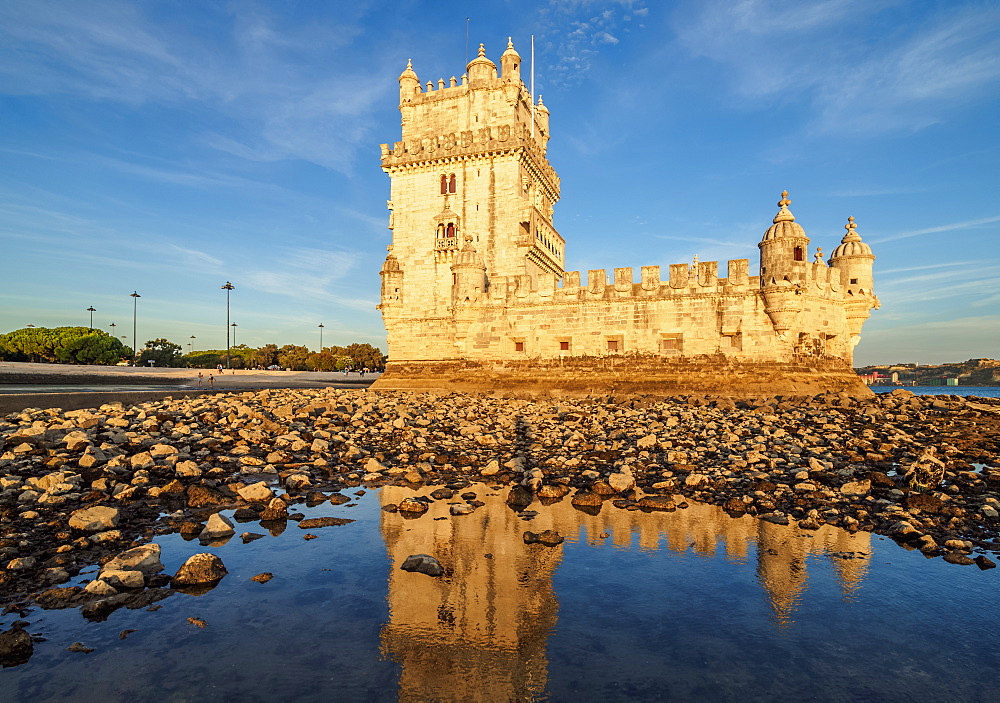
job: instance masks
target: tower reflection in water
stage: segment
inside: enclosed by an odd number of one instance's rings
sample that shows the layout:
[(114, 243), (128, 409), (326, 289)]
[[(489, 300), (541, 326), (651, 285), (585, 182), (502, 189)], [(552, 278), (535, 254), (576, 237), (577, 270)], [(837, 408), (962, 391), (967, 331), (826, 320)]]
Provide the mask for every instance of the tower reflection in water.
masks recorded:
[[(790, 625), (807, 583), (806, 560), (809, 555), (830, 554), (844, 598), (850, 598), (860, 585), (868, 566), (870, 534), (862, 532), (853, 535), (831, 526), (808, 532), (747, 517), (733, 518), (716, 506), (695, 504), (674, 513), (626, 511), (607, 503), (597, 516), (574, 509), (568, 499), (546, 506), (532, 505), (539, 515), (526, 522), (504, 503), (507, 488), (493, 490), (483, 485), (471, 487), (486, 504), (470, 515), (449, 517), (447, 501), (434, 501), (426, 514), (412, 520), (399, 513), (382, 512), (381, 527), (391, 565), (388, 589), (390, 620), (381, 630), (381, 654), (400, 664), (399, 699), (405, 701), (532, 700), (544, 694), (548, 672), (546, 641), (557, 622), (558, 602), (551, 578), (563, 557), (565, 544), (554, 547), (523, 543), (524, 531), (554, 530), (568, 539), (599, 548), (632, 548), (636, 537), (641, 550), (715, 555), (721, 546), (728, 560), (744, 563), (755, 544), (756, 572), (778, 627)], [(447, 571), (440, 579), (399, 570), (399, 566), (409, 554), (426, 553), (438, 558)], [(381, 504), (397, 503), (414, 492), (404, 487), (382, 487)]]

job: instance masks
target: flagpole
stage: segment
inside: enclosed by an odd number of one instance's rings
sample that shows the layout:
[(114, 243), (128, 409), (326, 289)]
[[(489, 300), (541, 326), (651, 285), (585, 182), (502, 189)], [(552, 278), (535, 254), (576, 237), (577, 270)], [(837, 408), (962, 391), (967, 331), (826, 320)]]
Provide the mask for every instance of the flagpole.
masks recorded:
[(531, 103), (531, 136), (533, 140), (535, 136), (535, 109), (534, 86), (534, 66), (535, 62), (534, 55), (534, 36), (532, 33), (531, 38), (531, 47), (530, 51), (531, 55), (531, 64), (530, 81), (531, 85), (530, 89)]

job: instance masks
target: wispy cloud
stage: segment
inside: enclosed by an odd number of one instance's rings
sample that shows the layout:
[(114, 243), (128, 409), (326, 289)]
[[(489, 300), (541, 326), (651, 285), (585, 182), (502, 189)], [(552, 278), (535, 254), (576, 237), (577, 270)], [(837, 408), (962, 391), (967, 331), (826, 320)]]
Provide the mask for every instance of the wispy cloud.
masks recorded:
[(998, 222), (1000, 222), (1000, 216), (990, 217), (953, 223), (904, 232), (884, 237), (870, 239), (871, 243), (881, 243), (930, 234), (971, 229)]
[[(209, 125), (202, 140), (226, 152), (251, 160), (303, 159), (349, 173), (357, 148), (372, 141), (370, 121), (363, 116), (392, 89), (392, 83), (380, 79), (390, 71), (385, 58), (363, 59), (351, 45), (360, 35), (360, 26), (350, 18), (359, 11), (353, 7), (291, 28), (254, 3), (237, 3), (224, 10), (204, 10), (230, 16), (220, 19), (230, 27), (227, 36), (198, 36), (190, 27), (158, 21), (155, 7), (116, 0), (91, 0), (83, 12), (79, 3), (56, 0), (39, 3), (28, 0), (11, 0), (0, 4), (0, 92), (45, 96), (69, 96), (90, 101), (119, 103), (138, 110), (152, 105), (196, 112), (208, 109), (225, 116), (233, 131), (240, 130), (242, 137), (214, 135)], [(336, 64), (337, 71), (322, 70)]]
[(368, 312), (374, 309), (376, 301), (342, 295), (336, 291), (336, 285), (347, 277), (357, 265), (361, 257), (358, 253), (346, 251), (332, 251), (314, 248), (284, 248), (269, 262), (267, 269), (249, 269), (241, 273), (241, 279), (245, 285), (273, 295), (279, 295), (298, 300), (318, 300)]
[[(749, 97), (771, 102), (806, 97), (816, 117), (810, 128), (819, 133), (914, 131), (940, 121), (956, 102), (978, 101), (1000, 81), (1000, 35), (995, 31), (1000, 19), (1000, 7), (983, 5), (958, 8), (946, 4), (918, 21), (899, 0), (832, 0), (791, 4), (774, 0), (699, 0), (683, 4), (677, 11), (675, 24), (679, 39), (689, 52), (730, 66), (737, 91), (744, 99)], [(898, 31), (873, 37), (864, 32), (874, 14), (899, 12)], [(876, 42), (880, 51), (869, 50)]]
[(540, 33), (540, 42), (541, 53), (547, 65), (544, 72), (549, 82), (554, 85), (571, 85), (586, 79), (593, 60), (602, 48), (619, 44), (623, 33), (629, 31), (628, 25), (633, 24), (635, 18), (643, 19), (649, 12), (644, 3), (631, 0), (550, 0), (538, 10)]

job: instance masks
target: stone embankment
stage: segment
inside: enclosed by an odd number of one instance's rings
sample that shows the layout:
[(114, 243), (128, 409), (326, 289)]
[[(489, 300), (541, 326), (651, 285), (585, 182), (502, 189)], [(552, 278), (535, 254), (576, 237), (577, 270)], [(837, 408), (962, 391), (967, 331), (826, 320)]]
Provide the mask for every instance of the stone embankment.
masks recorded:
[[(738, 400), (679, 397), (536, 399), (319, 389), (263, 391), (166, 400), (129, 407), (108, 404), (92, 410), (24, 410), (0, 421), (0, 601), (13, 608), (88, 604), (96, 617), (134, 601), (142, 605), (188, 583), (186, 575), (162, 576), (154, 554), (126, 551), (153, 542), (157, 535), (179, 532), (207, 543), (234, 535), (233, 523), (218, 512), (236, 508), (233, 519), (276, 530), (304, 517), (293, 505), (349, 502), (339, 491), (358, 486), (440, 484), (430, 497), (385, 507), (419, 514), (420, 501), (451, 499), (472, 483), (485, 481), (508, 490), (507, 502), (517, 511), (534, 502), (567, 500), (580, 509), (675, 510), (692, 500), (722, 505), (727, 511), (810, 530), (825, 524), (889, 535), (904, 545), (958, 564), (993, 565), (984, 552), (1000, 550), (1000, 402), (944, 396), (922, 397), (903, 391), (863, 400), (832, 394), (793, 399)], [(55, 588), (95, 562), (105, 567), (86, 587)], [(453, 520), (481, 506), (465, 494)], [(220, 579), (223, 565), (201, 565)], [(321, 527), (350, 521), (325, 517)]]

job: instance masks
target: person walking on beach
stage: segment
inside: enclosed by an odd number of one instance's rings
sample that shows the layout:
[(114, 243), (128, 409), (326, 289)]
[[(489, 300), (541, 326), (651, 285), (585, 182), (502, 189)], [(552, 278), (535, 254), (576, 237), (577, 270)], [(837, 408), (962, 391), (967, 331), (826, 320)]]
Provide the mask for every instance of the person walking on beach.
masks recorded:
[(203, 382), (204, 378), (202, 372), (199, 372), (198, 377), (198, 385), (199, 387), (203, 387)]
[(210, 373), (209, 378), (209, 384), (211, 388), (214, 388), (214, 375)]

